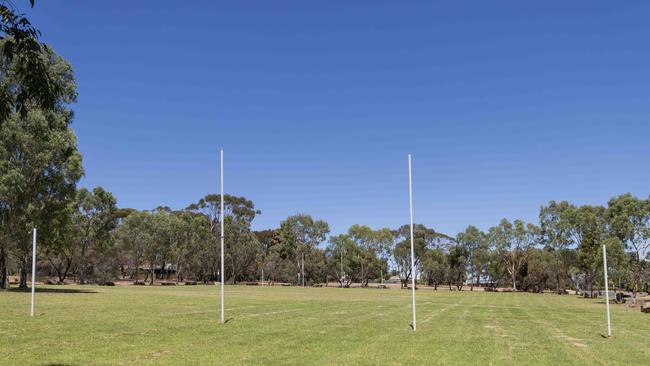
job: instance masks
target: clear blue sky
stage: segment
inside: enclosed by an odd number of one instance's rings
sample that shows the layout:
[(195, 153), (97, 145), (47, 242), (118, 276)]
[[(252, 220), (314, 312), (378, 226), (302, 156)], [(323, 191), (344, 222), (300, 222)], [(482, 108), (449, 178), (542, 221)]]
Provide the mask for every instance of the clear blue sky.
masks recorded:
[(253, 225), (257, 228), (276, 227), (284, 217), (301, 211), (328, 221), (336, 233), (355, 223), (395, 227), (408, 221), (406, 156), (413, 153), (415, 220), (452, 235), (470, 223), (486, 229), (503, 217), (537, 221), (539, 206), (553, 199), (585, 204), (605, 204), (609, 197), (626, 192), (647, 197), (650, 180), (650, 3), (646, 1), (524, 2), (470, 2), (294, 1), (165, 2), (157, 1), (38, 1), (35, 9), (26, 9), (27, 1), (15, 0), (42, 31), (44, 39), (74, 65), (80, 91), (74, 124), (87, 173), (81, 185), (92, 187), (100, 185), (116, 194), (120, 206), (147, 209), (162, 205), (180, 209), (209, 192), (218, 192), (218, 150), (226, 149), (226, 192), (251, 198), (262, 212)]

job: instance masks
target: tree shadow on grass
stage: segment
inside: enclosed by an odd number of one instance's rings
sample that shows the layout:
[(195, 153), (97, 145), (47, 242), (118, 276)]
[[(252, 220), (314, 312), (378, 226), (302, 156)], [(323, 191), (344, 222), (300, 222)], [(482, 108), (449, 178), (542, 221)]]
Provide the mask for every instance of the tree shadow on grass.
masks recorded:
[[(74, 294), (87, 294), (98, 293), (94, 290), (81, 289), (59, 288), (41, 288), (37, 287), (35, 291), (37, 293), (51, 293)], [(28, 293), (32, 290), (29, 288), (12, 288), (7, 291), (14, 292)]]

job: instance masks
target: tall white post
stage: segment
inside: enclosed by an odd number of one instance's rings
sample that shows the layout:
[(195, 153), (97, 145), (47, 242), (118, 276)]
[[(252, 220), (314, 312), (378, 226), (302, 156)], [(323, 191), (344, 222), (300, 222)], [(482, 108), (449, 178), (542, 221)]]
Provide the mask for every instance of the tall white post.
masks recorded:
[(224, 276), (225, 278), (224, 267), (224, 206), (224, 153), (223, 148), (220, 153), (221, 162), (220, 167), (221, 205), (220, 213), (221, 237), (220, 235), (221, 247), (220, 251), (221, 257), (220, 269), (221, 285), (221, 316), (220, 321), (223, 325), (224, 321), (224, 289), (225, 283)]
[(31, 288), (31, 303), (30, 314), (32, 318), (34, 316), (35, 298), (35, 277), (36, 271), (35, 273), (36, 267), (36, 245), (37, 229), (33, 227), (33, 253), (32, 257)]
[(611, 337), (611, 328), (610, 307), (609, 299), (608, 282), (607, 258), (606, 255), (606, 247), (607, 246), (603, 245), (603, 252), (604, 270), (605, 290), (607, 317), (608, 337)]
[(413, 321), (412, 325), (415, 332), (416, 330), (416, 308), (415, 285), (416, 281), (415, 280), (416, 275), (414, 261), (414, 243), (413, 214), (412, 191), (412, 180), (411, 157), (411, 153), (408, 157), (409, 189), (409, 201), (410, 223), (410, 231), (411, 253), (411, 263), (412, 285), (412, 301)]

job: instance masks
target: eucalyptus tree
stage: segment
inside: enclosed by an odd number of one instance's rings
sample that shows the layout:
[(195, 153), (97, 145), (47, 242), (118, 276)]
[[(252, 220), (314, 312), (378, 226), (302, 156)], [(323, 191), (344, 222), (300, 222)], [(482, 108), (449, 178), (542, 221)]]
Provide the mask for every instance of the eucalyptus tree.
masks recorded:
[(339, 234), (341, 235), (331, 236), (325, 251), (327, 259), (327, 265), (328, 273), (339, 282), (341, 287), (349, 287), (355, 277), (353, 275), (355, 263), (354, 263), (358, 250), (356, 244), (348, 234)]
[[(53, 111), (61, 108), (69, 92), (65, 84), (60, 78), (60, 74), (53, 73), (51, 66), (53, 53), (50, 48), (39, 40), (40, 33), (23, 14), (17, 12), (10, 1), (0, 0), (0, 128), (13, 113), (17, 113), (24, 117), (32, 110)], [(36, 0), (29, 0), (32, 8)]]
[(131, 276), (135, 281), (139, 281), (139, 271), (146, 259), (147, 251), (154, 241), (153, 218), (153, 214), (149, 212), (143, 211), (141, 212), (133, 212), (124, 218), (122, 222), (114, 232), (116, 243), (120, 249), (129, 259), (129, 264), (128, 266), (131, 270)]
[(576, 244), (572, 236), (572, 225), (570, 217), (575, 206), (566, 201), (557, 202), (551, 200), (548, 205), (541, 207), (539, 216), (540, 226), (540, 238), (542, 243), (553, 251), (555, 261), (553, 266), (556, 285), (556, 291), (560, 293), (564, 292), (563, 283), (562, 278), (573, 283), (571, 272), (575, 264), (575, 252), (571, 250)]
[(448, 264), (448, 268), (447, 279), (450, 290), (453, 283), (460, 292), (461, 291), (467, 278), (467, 269), (469, 261), (469, 254), (468, 249), (464, 246), (457, 244), (449, 247), (447, 258)]
[(289, 217), (280, 223), (281, 240), (286, 252), (292, 256), (296, 264), (297, 271), (300, 282), (303, 286), (306, 284), (305, 271), (305, 253), (321, 244), (326, 238), (329, 231), (329, 225), (324, 220), (314, 220), (310, 215), (298, 214)]
[(635, 286), (638, 290), (643, 282), (650, 282), (650, 278), (646, 277), (650, 268), (648, 262), (650, 259), (650, 199), (642, 200), (628, 193), (609, 199), (606, 215), (611, 234), (617, 237), (634, 256), (631, 269)]
[(225, 272), (226, 278), (230, 277), (230, 282), (235, 283), (239, 281), (255, 279), (255, 270), (251, 271), (255, 266), (255, 262), (258, 257), (259, 249), (259, 243), (255, 235), (248, 226), (239, 221), (233, 220), (229, 217), (226, 218), (225, 242), (231, 245), (226, 245), (225, 252)]
[(176, 278), (176, 282), (183, 281), (185, 277), (191, 276), (196, 280), (203, 280), (208, 272), (211, 266), (205, 263), (205, 258), (210, 258), (209, 249), (211, 246), (209, 242), (211, 238), (206, 217), (207, 216), (186, 211), (174, 212), (174, 219), (172, 222), (172, 230), (177, 239), (174, 246), (171, 251), (170, 255), (174, 264)]
[(69, 274), (77, 268), (77, 248), (72, 221), (72, 217), (75, 209), (74, 204), (70, 204), (67, 210), (62, 210), (60, 214), (43, 223), (39, 227), (39, 233), (47, 235), (46, 240), (47, 245), (41, 245), (39, 251), (45, 257), (58, 278), (58, 283), (64, 283)]
[(428, 249), (421, 260), (421, 272), (423, 275), (427, 285), (432, 286), (437, 290), (438, 286), (444, 283), (447, 275), (450, 270), (448, 258), (442, 248), (435, 248), (431, 249)]
[[(410, 225), (404, 225), (394, 231), (395, 242), (393, 250), (393, 258), (400, 280), (402, 288), (407, 288), (410, 280), (411, 276), (416, 275), (412, 271), (410, 252), (411, 245), (410, 240)], [(421, 224), (415, 224), (413, 228), (414, 246), (414, 260), (415, 268), (419, 267), (421, 258), (425, 253), (427, 249), (434, 247), (440, 237), (447, 237), (442, 234), (437, 233), (433, 230)]]
[(479, 286), (482, 273), (488, 260), (488, 243), (486, 234), (476, 227), (471, 225), (462, 232), (458, 234), (456, 240), (458, 244), (465, 247), (468, 255), (468, 264), (470, 283), (470, 290), (473, 291), (474, 284)]
[(256, 260), (256, 266), (259, 270), (261, 279), (270, 278), (277, 280), (277, 276), (278, 272), (276, 266), (278, 266), (277, 262), (281, 260), (279, 257), (278, 248), (280, 247), (282, 239), (280, 231), (277, 229), (269, 229), (254, 232), (260, 245), (257, 259)]
[(145, 279), (145, 283), (148, 279), (151, 285), (155, 284), (156, 274), (156, 267), (160, 268), (161, 275), (165, 268), (166, 258), (170, 257), (176, 240), (173, 229), (174, 219), (170, 211), (163, 208), (158, 208), (150, 213), (148, 224), (144, 229), (149, 231), (151, 240), (147, 241), (144, 250), (144, 256), (148, 263), (149, 267), (149, 272)]
[(357, 248), (357, 259), (359, 266), (359, 271), (358, 276), (362, 287), (367, 287), (369, 280), (379, 278), (388, 271), (388, 261), (380, 256), (386, 252), (393, 240), (393, 237), (389, 229), (381, 229), (376, 231), (367, 226), (358, 225), (354, 225), (348, 229), (348, 236), (354, 241)]
[(527, 224), (521, 220), (515, 220), (512, 224), (506, 219), (502, 219), (498, 225), (489, 229), (488, 236), (490, 243), (494, 250), (504, 263), (511, 280), (512, 288), (515, 292), (517, 289), (517, 275), (525, 262), (530, 248), (536, 244), (539, 233), (539, 229), (533, 224)]
[[(76, 85), (71, 67), (67, 62), (47, 48), (41, 56), (46, 61), (47, 71), (51, 75), (51, 80), (61, 92), (57, 96), (55, 109), (38, 109), (39, 103), (29, 104), (34, 108), (15, 110), (6, 116), (0, 126), (0, 288), (7, 288), (7, 279), (8, 257), (10, 253), (18, 263), (20, 271), (20, 287), (26, 287), (27, 266), (31, 258), (31, 247), (30, 232), (33, 227), (42, 227), (41, 237), (45, 238), (56, 235), (45, 230), (58, 230), (48, 223), (63, 220), (60, 215), (65, 215), (74, 197), (76, 184), (83, 172), (75, 135), (70, 127), (74, 113), (65, 107), (76, 99)], [(0, 90), (7, 85), (20, 85), (19, 76), (11, 72), (0, 72)], [(0, 56), (0, 64), (7, 61)], [(43, 241), (43, 245), (48, 245), (48, 241)]]
[(531, 248), (527, 257), (526, 268), (525, 289), (535, 292), (540, 293), (551, 285), (554, 279), (553, 264), (554, 263), (553, 252), (547, 248)]
[(75, 209), (72, 215), (72, 224), (74, 232), (73, 236), (78, 250), (76, 251), (79, 259), (79, 280), (81, 284), (85, 284), (88, 271), (88, 257), (94, 252), (107, 251), (112, 238), (110, 232), (117, 227), (117, 218), (116, 213), (117, 209), (115, 197), (109, 192), (100, 187), (96, 187), (91, 191), (83, 187), (77, 192)]
[[(224, 265), (231, 265), (229, 270), (225, 269), (224, 277), (228, 273), (232, 274), (236, 272), (238, 277), (241, 269), (233, 267), (239, 265), (236, 252), (240, 251), (247, 256), (250, 252), (250, 245), (256, 245), (256, 239), (251, 231), (250, 226), (256, 215), (262, 213), (255, 208), (254, 203), (244, 197), (240, 197), (224, 194), (224, 208), (225, 232), (226, 240)], [(186, 210), (191, 212), (203, 214), (207, 217), (207, 225), (213, 237), (211, 241), (210, 255), (206, 259), (211, 265), (210, 273), (208, 277), (215, 280), (219, 274), (220, 251), (218, 246), (220, 233), (221, 194), (208, 194), (202, 198), (196, 203), (189, 205)], [(241, 246), (230, 240), (241, 240), (245, 240), (246, 245)], [(228, 245), (229, 242), (238, 245)]]

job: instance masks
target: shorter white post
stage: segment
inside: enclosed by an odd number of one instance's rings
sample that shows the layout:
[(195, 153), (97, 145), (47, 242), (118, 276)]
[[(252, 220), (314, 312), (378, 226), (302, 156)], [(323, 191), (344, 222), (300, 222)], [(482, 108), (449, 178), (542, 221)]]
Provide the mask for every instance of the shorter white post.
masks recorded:
[(35, 298), (35, 281), (36, 259), (36, 243), (37, 229), (33, 227), (33, 250), (32, 261), (32, 265), (31, 292), (31, 305), (30, 314), (32, 318), (34, 316)]
[(606, 254), (606, 247), (607, 246), (603, 245), (603, 252), (604, 270), (605, 290), (607, 317), (608, 337), (611, 337), (611, 328), (610, 307), (609, 299), (608, 282), (607, 259)]

